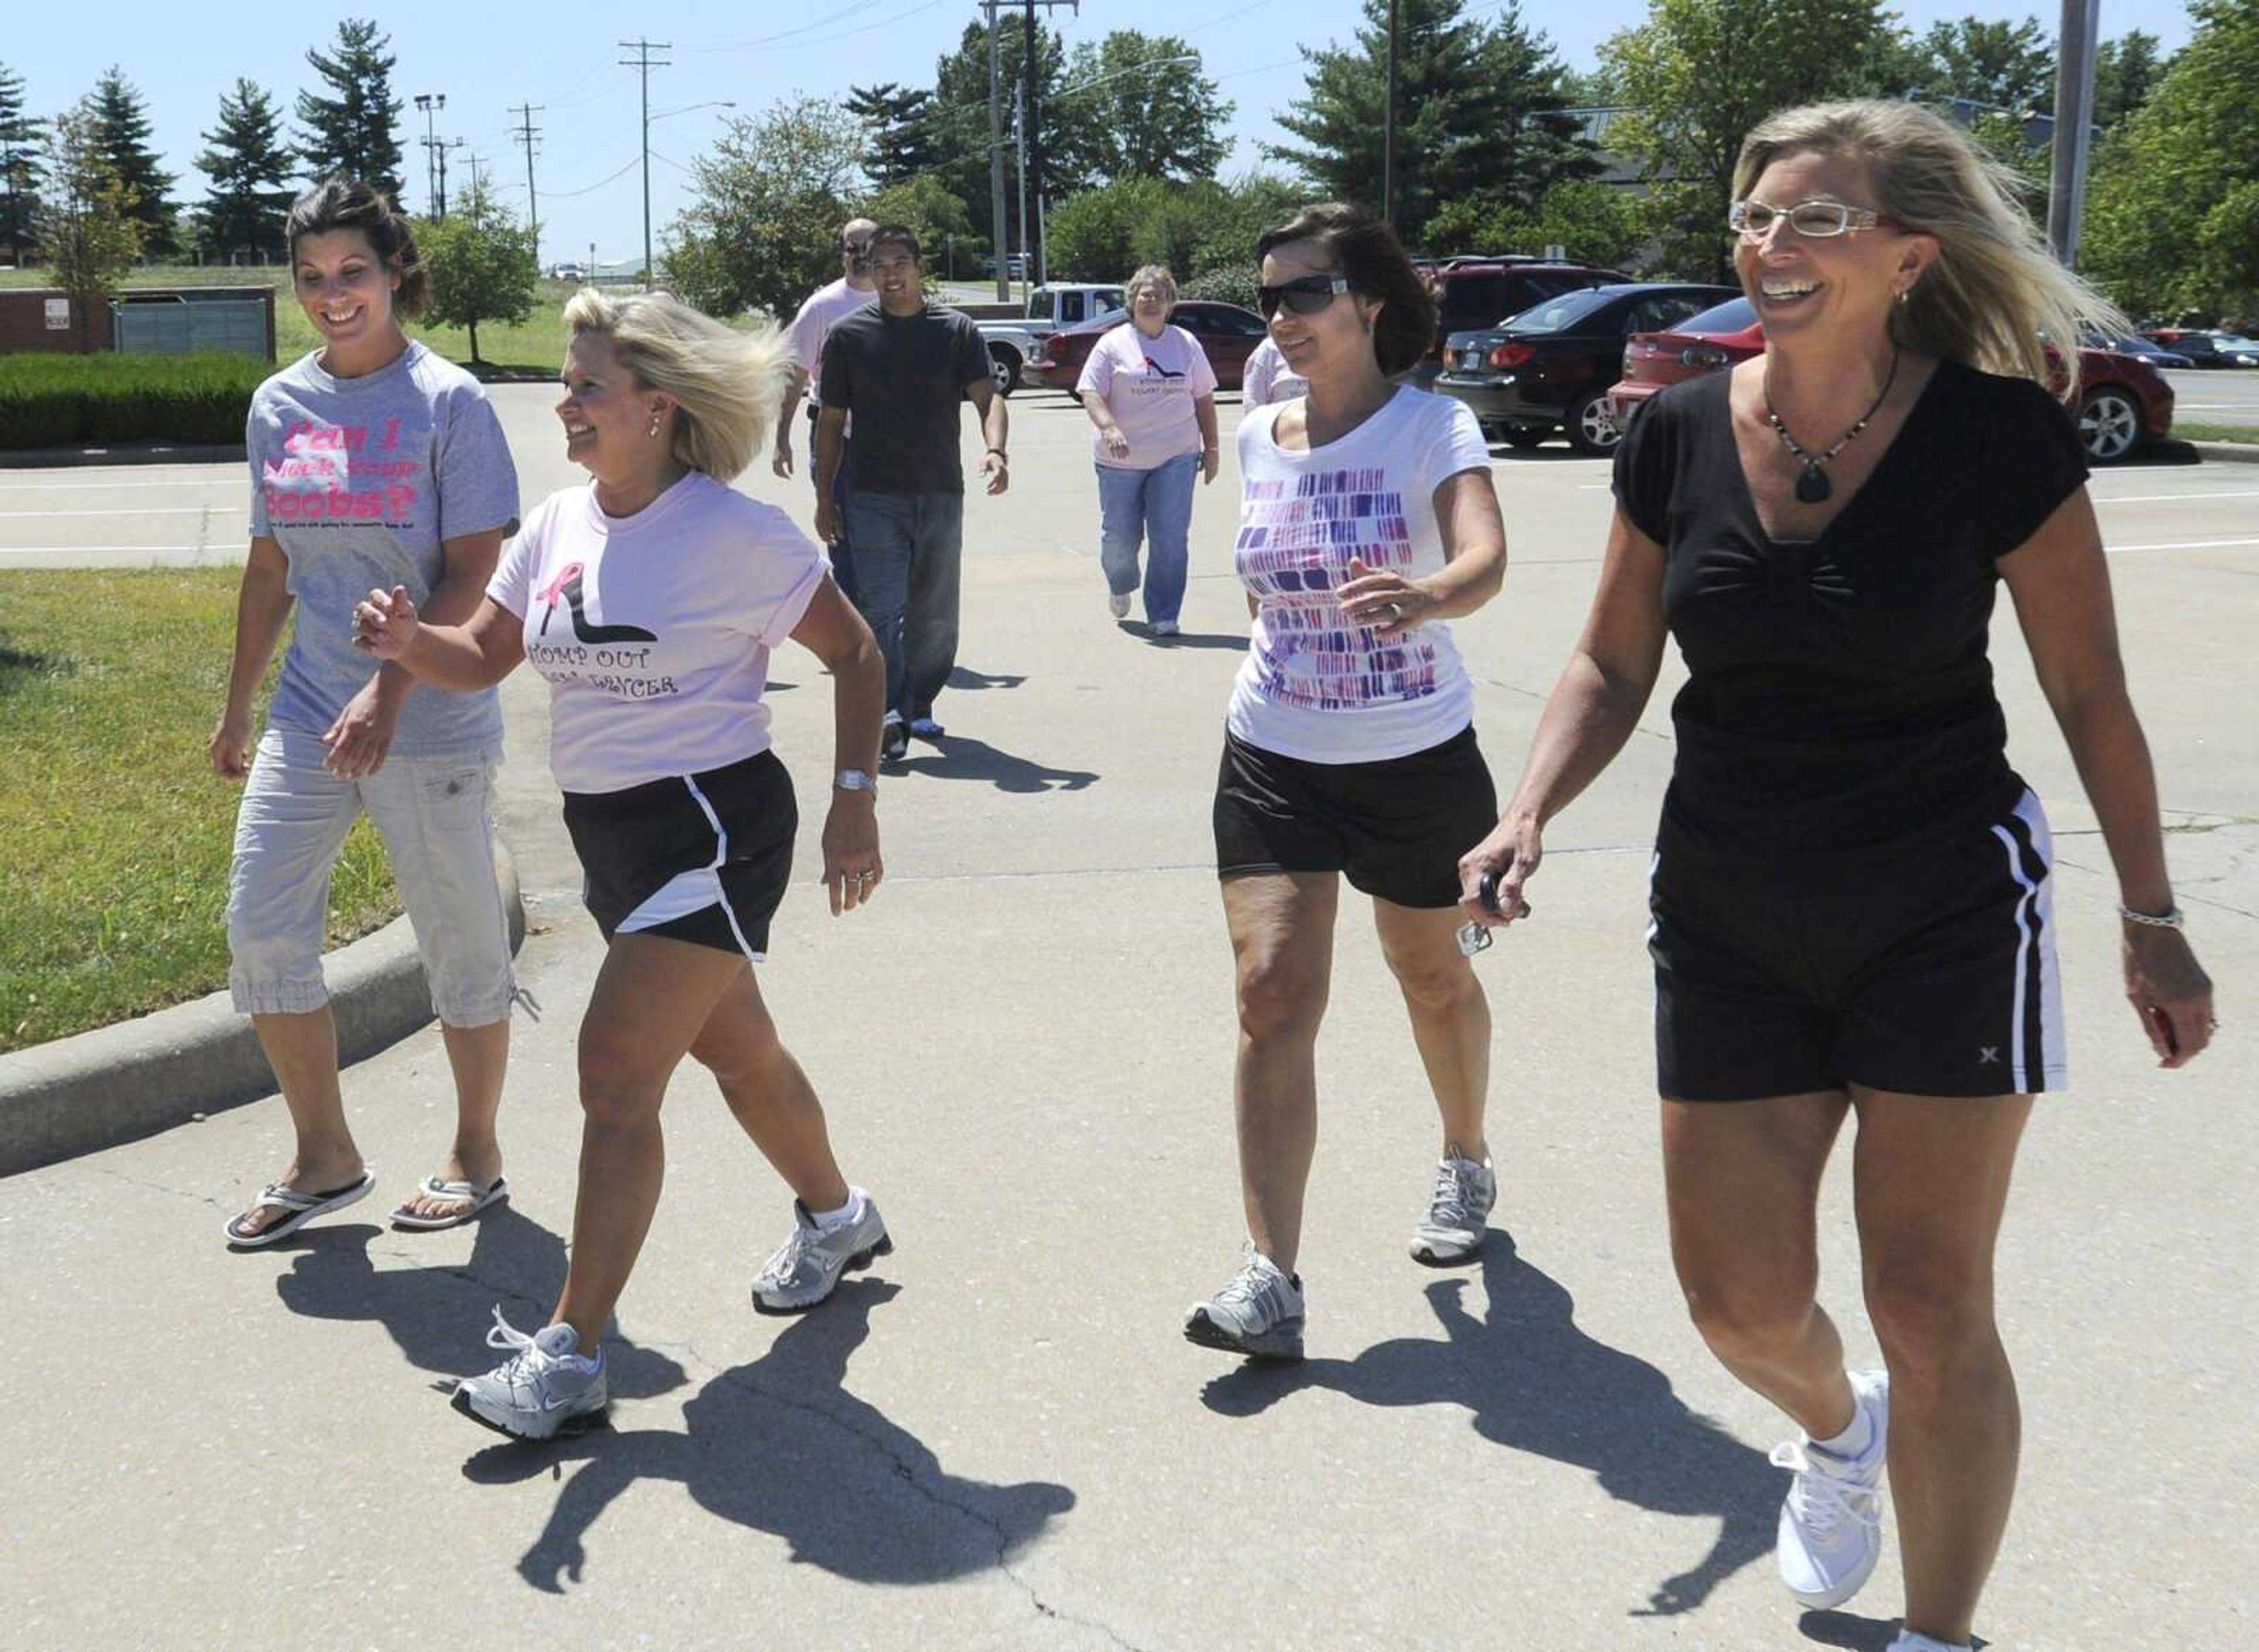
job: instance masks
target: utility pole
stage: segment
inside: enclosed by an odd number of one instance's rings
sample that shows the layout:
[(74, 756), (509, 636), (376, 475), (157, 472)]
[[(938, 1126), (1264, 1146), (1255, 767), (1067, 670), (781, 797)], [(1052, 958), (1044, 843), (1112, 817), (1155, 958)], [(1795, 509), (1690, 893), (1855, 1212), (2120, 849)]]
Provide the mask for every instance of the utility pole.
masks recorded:
[(1027, 183), (1028, 180), (1026, 110), (1023, 88), (1015, 88), (1014, 99), (1015, 129), (1017, 149), (1017, 173), (1018, 182), (1017, 202), (1020, 245), (1023, 250), (1023, 291), (1027, 277), (1032, 274), (1032, 266), (1026, 261), (1029, 243), (1027, 213)]
[[(1003, 106), (999, 40), (1000, 11), (1013, 0), (980, 0), (988, 27), (990, 69), (990, 184), (995, 260), (996, 299), (1008, 302), (1008, 228), (1004, 155), (1008, 142), (1003, 134)], [(1034, 127), (1038, 53), (1035, 17), (1037, 10), (1065, 5), (1079, 12), (1080, 0), (1025, 0), (1022, 86), (1015, 98), (1027, 101), (1026, 125)], [(1041, 256), (1030, 248), (1023, 231), (1022, 253), (1027, 274), (1033, 275)], [(1041, 185), (1037, 183), (1038, 222), (1041, 217)], [(1040, 168), (1040, 148), (1037, 145), (1036, 166)], [(1023, 154), (1021, 167), (1028, 164)]]
[(2090, 146), (2100, 0), (2063, 0), (2058, 41), (2058, 76), (2055, 109), (2051, 184), (2049, 210), (2049, 240), (2057, 260), (2067, 267), (2076, 267), (2079, 246)]
[(648, 132), (650, 123), (648, 78), (651, 68), (672, 66), (670, 61), (652, 59), (652, 52), (672, 49), (671, 43), (639, 38), (633, 41), (624, 40), (618, 43), (621, 48), (636, 52), (636, 58), (621, 60), (623, 66), (638, 68), (641, 80), (643, 220), (644, 227), (644, 288), (647, 291), (652, 288), (653, 275), (651, 234), (649, 146)]
[(436, 153), (439, 147), (435, 127), (436, 113), (444, 110), (446, 96), (441, 95), (416, 95), (413, 99), (416, 109), (426, 116), (427, 132), (422, 141), (427, 152), (427, 212), (433, 216), (442, 216), (445, 209), (439, 204), (442, 193), (438, 186)]
[(467, 148), (466, 140), (459, 138), (438, 141), (437, 147), (438, 167), (438, 185), (437, 209), (438, 216), (444, 217), (447, 215), (447, 199), (446, 196), (448, 157), (449, 151)]
[(540, 131), (531, 123), (531, 114), (546, 108), (527, 104), (517, 106), (516, 111), (521, 117), (521, 125), (513, 137), (524, 146), (525, 152), (529, 202), (528, 210), (534, 262), (538, 272), (539, 267), (539, 224), (538, 213), (538, 199), (535, 193), (534, 154)]
[(1399, 32), (1399, 0), (1389, 0), (1387, 18), (1386, 107), (1384, 128), (1384, 172), (1382, 184), (1382, 217), (1393, 229), (1395, 224), (1395, 190), (1399, 88), (1398, 47)]
[(1006, 227), (1003, 145), (1001, 126), (1000, 64), (998, 33), (998, 0), (985, 0), (988, 36), (989, 62), (990, 170), (992, 216), (992, 235), (997, 301), (1004, 302), (1009, 299)]

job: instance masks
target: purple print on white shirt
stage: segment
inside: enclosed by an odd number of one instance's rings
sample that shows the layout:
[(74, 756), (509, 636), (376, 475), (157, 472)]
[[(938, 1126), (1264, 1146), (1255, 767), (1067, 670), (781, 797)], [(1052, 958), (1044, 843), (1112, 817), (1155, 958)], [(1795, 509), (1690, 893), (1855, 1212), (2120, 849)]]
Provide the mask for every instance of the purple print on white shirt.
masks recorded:
[(1372, 570), (1408, 570), (1415, 556), (1400, 492), (1389, 487), (1386, 469), (1378, 466), (1321, 472), (1285, 479), (1250, 480), (1244, 488), (1242, 521), (1235, 551), (1236, 574), (1262, 605), (1251, 647), (1262, 694), (1275, 703), (1316, 710), (1345, 710), (1420, 699), (1437, 692), (1437, 654), (1416, 632), (1394, 643), (1381, 643), (1378, 629), (1350, 623), (1334, 593), (1347, 578), (1352, 557)]

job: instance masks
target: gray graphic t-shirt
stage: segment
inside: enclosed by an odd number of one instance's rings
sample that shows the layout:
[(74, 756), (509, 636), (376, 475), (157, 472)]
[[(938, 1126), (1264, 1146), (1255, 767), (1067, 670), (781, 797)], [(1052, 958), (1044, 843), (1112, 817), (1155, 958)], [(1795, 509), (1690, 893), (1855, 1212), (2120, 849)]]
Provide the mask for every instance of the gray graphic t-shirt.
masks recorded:
[[(253, 395), (246, 431), (252, 478), (251, 535), (274, 537), (289, 559), (289, 588), (296, 602), (296, 625), (269, 715), (269, 723), (322, 735), (376, 671), (376, 663), (351, 646), (353, 607), (372, 588), (404, 586), (420, 607), (444, 573), (443, 541), (494, 529), (514, 534), (519, 523), (517, 474), (497, 416), (475, 379), (414, 341), (396, 361), (363, 378), (336, 379), (310, 354), (266, 381)], [(500, 751), (502, 727), (495, 690), (460, 694), (419, 684), (406, 697), (391, 750), (417, 757)]]

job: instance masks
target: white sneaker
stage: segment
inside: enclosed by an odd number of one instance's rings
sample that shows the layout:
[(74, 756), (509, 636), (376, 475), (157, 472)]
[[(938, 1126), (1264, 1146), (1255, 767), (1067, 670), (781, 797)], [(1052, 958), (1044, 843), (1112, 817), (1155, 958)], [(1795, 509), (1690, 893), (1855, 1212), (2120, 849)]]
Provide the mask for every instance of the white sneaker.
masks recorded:
[(1250, 1243), (1243, 1246), (1241, 1271), (1215, 1296), (1191, 1307), (1184, 1326), (1185, 1337), (1199, 1345), (1264, 1358), (1301, 1360), (1306, 1304), (1300, 1277), (1286, 1275)]
[(1902, 1629), (1888, 1648), (1886, 1652), (1973, 1652), (1973, 1643), (1950, 1643), (1913, 1631)]
[(1881, 1554), (1881, 1481), (1887, 1456), (1888, 1381), (1885, 1371), (1855, 1372), (1849, 1377), (1857, 1406), (1871, 1420), (1873, 1440), (1859, 1459), (1844, 1459), (1816, 1449), (1807, 1435), (1779, 1445), (1771, 1455), (1772, 1463), (1795, 1471), (1778, 1520), (1777, 1556), (1782, 1579), (1792, 1594), (1808, 1609), (1830, 1609), (1849, 1601), (1868, 1580)]
[(1413, 1259), (1430, 1266), (1450, 1265), (1476, 1255), (1486, 1236), (1487, 1219), (1495, 1204), (1498, 1185), (1489, 1160), (1478, 1162), (1453, 1153), (1439, 1161), (1428, 1210), (1415, 1228), (1409, 1250)]
[(790, 1314), (809, 1311), (829, 1298), (844, 1273), (868, 1268), (875, 1258), (891, 1254), (894, 1247), (874, 1201), (859, 1188), (851, 1193), (853, 1214), (828, 1229), (821, 1228), (800, 1200), (794, 1200), (795, 1227), (787, 1240), (770, 1257), (752, 1284), (753, 1307), (763, 1314)]
[(1116, 620), (1125, 619), (1130, 613), (1132, 601), (1132, 593), (1108, 593), (1108, 604), (1111, 616)]
[(1151, 636), (1157, 637), (1172, 637), (1180, 634), (1180, 623), (1176, 620), (1160, 620), (1153, 623), (1150, 629)]
[(487, 1427), (514, 1436), (537, 1440), (582, 1430), (600, 1421), (609, 1404), (608, 1386), (601, 1356), (587, 1358), (577, 1353), (577, 1334), (570, 1325), (553, 1324), (530, 1336), (510, 1327), (497, 1306), (487, 1340), (489, 1346), (513, 1350), (510, 1357), (493, 1371), (460, 1382), (451, 1403), (456, 1410)]

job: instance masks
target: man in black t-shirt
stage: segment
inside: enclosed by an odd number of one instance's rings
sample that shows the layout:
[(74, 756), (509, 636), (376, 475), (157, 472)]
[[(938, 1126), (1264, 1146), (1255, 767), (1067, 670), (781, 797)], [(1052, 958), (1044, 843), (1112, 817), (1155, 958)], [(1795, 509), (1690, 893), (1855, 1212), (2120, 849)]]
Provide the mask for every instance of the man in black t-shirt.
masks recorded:
[[(873, 234), (869, 246), (880, 302), (837, 323), (824, 341), (818, 435), (818, 531), (828, 543), (846, 536), (855, 546), (859, 587), (856, 601), (879, 641), (887, 668), (887, 707), (880, 756), (898, 761), (913, 733), (931, 740), (943, 732), (931, 716), (935, 700), (954, 666), (958, 642), (964, 490), (958, 409), (969, 395), (980, 417), (986, 449), (980, 469), (992, 496), (1008, 487), (1006, 407), (994, 393), (985, 343), (969, 317), (925, 300), (921, 250), (913, 231), (888, 224)], [(843, 509), (832, 504), (830, 483), (842, 459), (845, 425), (852, 415), (855, 459)]]

